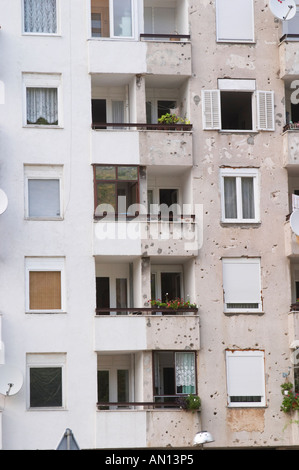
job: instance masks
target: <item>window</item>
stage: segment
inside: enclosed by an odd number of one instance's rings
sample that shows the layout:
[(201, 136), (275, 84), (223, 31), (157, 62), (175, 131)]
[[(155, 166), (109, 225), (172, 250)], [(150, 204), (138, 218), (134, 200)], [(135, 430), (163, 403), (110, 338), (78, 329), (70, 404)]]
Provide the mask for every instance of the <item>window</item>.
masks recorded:
[(153, 265), (151, 272), (151, 299), (161, 299), (164, 303), (168, 300), (173, 300), (184, 297), (183, 296), (182, 280), (183, 276), (182, 267), (177, 265), (170, 267), (155, 265)]
[(223, 282), (224, 298), (225, 312), (258, 312), (262, 310), (261, 293), (260, 258), (225, 258), (222, 260), (223, 270)]
[(174, 111), (175, 111), (177, 106), (175, 100), (161, 100), (151, 99), (146, 102), (146, 112), (147, 122), (148, 124), (152, 124), (157, 123), (159, 118), (165, 114), (171, 114), (173, 110)]
[(203, 126), (205, 130), (216, 129), (223, 131), (238, 132), (242, 131), (247, 132), (260, 130), (263, 131), (270, 131), (275, 129), (274, 112), (274, 93), (271, 91), (260, 91), (255, 89), (255, 80), (242, 80), (222, 79), (218, 81), (218, 90), (203, 90), (202, 93)]
[(154, 351), (154, 397), (155, 401), (163, 401), (161, 402), (173, 401), (175, 396), (179, 395), (192, 394), (196, 394), (196, 376), (195, 353), (193, 352)]
[(65, 306), (64, 305), (64, 258), (26, 258), (26, 311), (30, 313), (56, 313), (64, 311)]
[(59, 111), (61, 98), (60, 93), (60, 77), (55, 75), (33, 74), (24, 74), (24, 79), (25, 95), (24, 100), (25, 104), (24, 121), (24, 125), (29, 126), (39, 126), (43, 127), (54, 126), (61, 126), (61, 119), (59, 116)]
[(253, 0), (216, 0), (216, 17), (217, 37), (217, 41), (222, 42), (254, 42), (254, 11)]
[(179, 205), (179, 188), (159, 188), (155, 187), (147, 190), (148, 206), (148, 214), (159, 214), (165, 218), (171, 218), (181, 212)]
[(27, 33), (50, 34), (57, 34), (57, 4), (56, 0), (24, 0), (24, 32)]
[(64, 395), (63, 390), (64, 382), (65, 364), (66, 362), (64, 354), (28, 354), (27, 357), (29, 397), (28, 406), (31, 408), (39, 408), (43, 409), (48, 408), (64, 408)]
[(259, 222), (259, 211), (258, 196), (259, 192), (258, 177), (258, 169), (250, 168), (239, 169), (225, 168), (220, 171), (221, 179), (222, 216), (222, 221), (232, 223), (246, 223)]
[(92, 122), (94, 126), (104, 128), (108, 128), (105, 126), (99, 126), (99, 124), (111, 123), (120, 124), (125, 122), (125, 101), (121, 100), (94, 99), (92, 99)]
[(62, 167), (58, 166), (39, 166), (29, 165), (25, 167), (25, 216), (34, 219), (61, 219), (62, 215), (61, 190), (62, 178)]
[[(98, 369), (97, 374), (98, 396), (98, 403), (103, 403), (100, 409), (110, 409), (123, 407), (127, 407), (128, 402), (131, 400), (131, 387), (130, 382), (133, 377), (132, 365), (134, 357), (128, 354), (129, 355), (114, 355), (98, 356)], [(109, 402), (114, 403), (119, 403), (119, 405), (113, 405), (109, 406)]]
[(265, 383), (264, 360), (264, 351), (256, 350), (226, 350), (226, 357), (227, 383), (228, 405), (231, 407), (254, 407), (265, 406)]
[(154, 7), (150, 6), (145, 6), (144, 11), (144, 32), (147, 34), (175, 34), (177, 30), (176, 19), (176, 8), (173, 6), (162, 7), (161, 2)]
[(92, 37), (102, 38), (109, 37), (119, 37), (121, 38), (126, 37), (131, 38), (133, 35), (133, 4), (132, 0), (91, 0), (91, 29)]
[(136, 166), (121, 166), (95, 165), (94, 168), (95, 194), (95, 206), (96, 210), (95, 215), (103, 216), (103, 212), (135, 216), (136, 209), (135, 205), (139, 203), (139, 168)]

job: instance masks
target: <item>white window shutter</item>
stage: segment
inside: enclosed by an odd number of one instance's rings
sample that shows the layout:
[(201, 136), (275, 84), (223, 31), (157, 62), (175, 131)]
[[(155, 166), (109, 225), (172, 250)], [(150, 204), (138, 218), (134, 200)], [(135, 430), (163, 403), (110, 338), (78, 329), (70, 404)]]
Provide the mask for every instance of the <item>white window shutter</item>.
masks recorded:
[(203, 122), (203, 128), (207, 130), (210, 129), (221, 129), (221, 115), (220, 94), (220, 90), (202, 90), (202, 100)]
[(256, 304), (261, 305), (261, 294), (260, 271), (260, 260), (253, 258), (244, 259), (242, 258), (230, 258), (226, 259), (223, 259), (223, 284), (225, 304)]
[(257, 107), (258, 129), (260, 130), (271, 131), (275, 130), (274, 106), (274, 91), (257, 91)]
[[(234, 351), (226, 351), (227, 383), (228, 393), (229, 397), (236, 396), (244, 397), (257, 396), (261, 396), (261, 402), (259, 402), (259, 406), (263, 406), (265, 402), (265, 383), (264, 360), (264, 352), (257, 350), (240, 351), (236, 350)], [(234, 403), (234, 406), (242, 406), (242, 402), (241, 404)], [(253, 406), (257, 406), (257, 403), (252, 402)], [(248, 402), (245, 406), (250, 406)]]
[(217, 41), (246, 42), (254, 42), (254, 9), (253, 0), (216, 0), (216, 15), (217, 37)]

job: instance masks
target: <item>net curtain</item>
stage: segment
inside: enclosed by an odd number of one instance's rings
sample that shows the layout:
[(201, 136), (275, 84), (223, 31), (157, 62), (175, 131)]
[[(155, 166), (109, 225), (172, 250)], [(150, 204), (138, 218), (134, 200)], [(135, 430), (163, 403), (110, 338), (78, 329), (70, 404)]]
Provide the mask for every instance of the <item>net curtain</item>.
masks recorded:
[(38, 33), (46, 33), (55, 34), (57, 31), (56, 8), (56, 0), (24, 0), (24, 28), (25, 32)]
[(58, 125), (57, 93), (57, 88), (27, 88), (27, 124), (33, 124)]
[(176, 388), (181, 387), (181, 393), (188, 394), (195, 393), (195, 359), (194, 354), (188, 353), (176, 353), (175, 359), (176, 379)]

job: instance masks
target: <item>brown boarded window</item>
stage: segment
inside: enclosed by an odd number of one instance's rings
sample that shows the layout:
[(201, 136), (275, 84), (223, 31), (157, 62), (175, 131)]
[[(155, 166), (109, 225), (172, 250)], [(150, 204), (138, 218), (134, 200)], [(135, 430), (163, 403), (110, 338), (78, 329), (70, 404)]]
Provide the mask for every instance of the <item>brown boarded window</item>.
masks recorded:
[(29, 274), (29, 302), (30, 310), (61, 310), (61, 271), (31, 271)]

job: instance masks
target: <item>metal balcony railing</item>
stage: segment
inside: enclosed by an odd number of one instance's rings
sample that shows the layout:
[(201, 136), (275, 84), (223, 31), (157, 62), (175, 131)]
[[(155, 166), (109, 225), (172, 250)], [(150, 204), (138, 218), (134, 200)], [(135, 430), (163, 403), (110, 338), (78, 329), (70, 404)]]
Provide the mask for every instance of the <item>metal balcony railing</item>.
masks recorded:
[(196, 315), (198, 311), (198, 307), (188, 307), (180, 308), (176, 310), (172, 308), (148, 307), (143, 307), (141, 308), (96, 308), (96, 315), (110, 315), (114, 317), (120, 315), (144, 315), (142, 316), (149, 315), (182, 315), (187, 314)]
[(146, 39), (144, 40), (152, 39), (171, 40), (180, 41), (181, 39), (186, 40), (190, 40), (190, 35), (178, 34), (168, 34), (150, 33), (152, 34), (147, 33), (143, 33), (141, 34), (140, 35), (140, 39)]
[(192, 131), (192, 124), (183, 124), (185, 123), (177, 124), (164, 124), (156, 123), (158, 124), (136, 123), (109, 123), (101, 122), (103, 123), (94, 122), (91, 126), (93, 130), (102, 130), (111, 129), (115, 130), (120, 129), (126, 130), (130, 129), (143, 130), (147, 130), (180, 131)]

